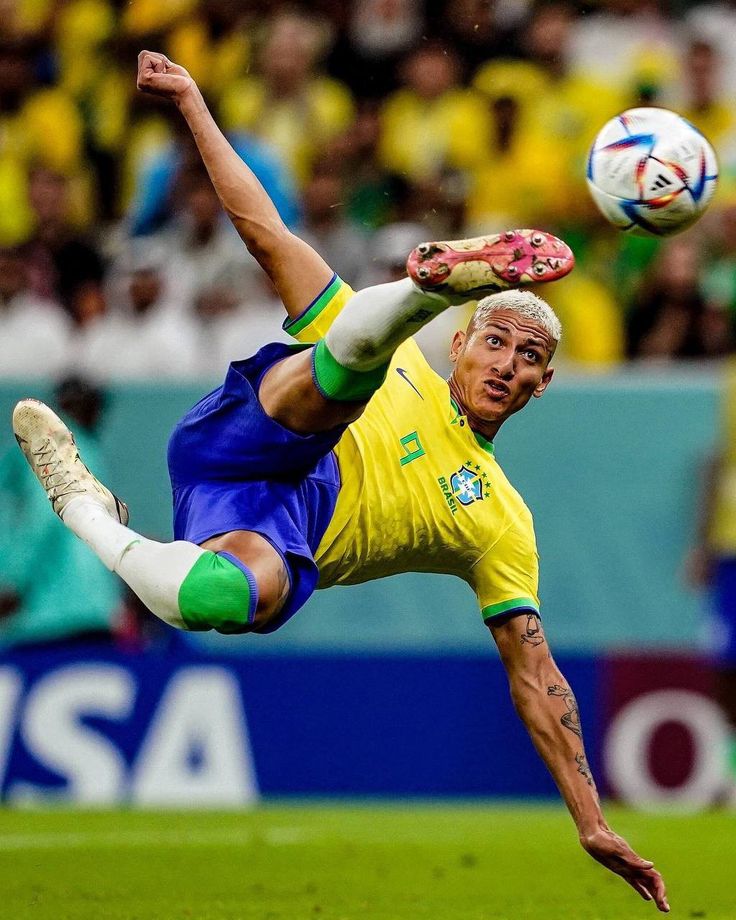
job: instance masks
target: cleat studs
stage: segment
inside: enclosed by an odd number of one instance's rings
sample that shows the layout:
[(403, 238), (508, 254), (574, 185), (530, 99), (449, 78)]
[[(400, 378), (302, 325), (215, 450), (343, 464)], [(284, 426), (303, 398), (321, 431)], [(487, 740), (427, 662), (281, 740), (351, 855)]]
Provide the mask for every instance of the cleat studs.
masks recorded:
[(540, 233), (536, 233), (532, 235), (530, 242), (533, 246), (537, 247), (542, 245), (544, 241), (544, 236)]
[(427, 279), (431, 274), (430, 269), (424, 266), (422, 266), (417, 269), (416, 273), (419, 278), (423, 279)]
[(417, 246), (417, 251), (419, 255), (426, 256), (430, 254), (432, 248), (430, 243), (423, 243)]
[(546, 266), (542, 262), (537, 262), (533, 267), (533, 271), (537, 276), (541, 276), (545, 274), (547, 270)]
[(518, 270), (517, 266), (513, 265), (511, 265), (507, 268), (506, 272), (509, 276), (510, 275), (514, 276), (518, 274)]
[(511, 242), (509, 241), (515, 240), (514, 239), (516, 235), (514, 231), (509, 230), (504, 233), (504, 238), (505, 240)]

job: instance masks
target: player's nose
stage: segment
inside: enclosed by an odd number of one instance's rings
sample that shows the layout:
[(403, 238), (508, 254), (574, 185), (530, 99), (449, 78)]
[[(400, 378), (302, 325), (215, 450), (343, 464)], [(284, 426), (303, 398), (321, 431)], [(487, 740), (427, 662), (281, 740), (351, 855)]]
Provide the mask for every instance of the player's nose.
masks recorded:
[(499, 377), (505, 380), (510, 379), (514, 373), (514, 354), (513, 350), (508, 350), (497, 353), (491, 368), (492, 372)]

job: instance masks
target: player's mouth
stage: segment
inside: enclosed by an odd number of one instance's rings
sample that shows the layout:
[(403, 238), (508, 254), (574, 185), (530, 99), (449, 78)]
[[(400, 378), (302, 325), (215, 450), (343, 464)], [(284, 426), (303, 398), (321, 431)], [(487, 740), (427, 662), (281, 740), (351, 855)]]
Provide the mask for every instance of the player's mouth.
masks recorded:
[(484, 387), (492, 399), (503, 399), (510, 395), (510, 389), (506, 384), (499, 380), (494, 379), (484, 380)]

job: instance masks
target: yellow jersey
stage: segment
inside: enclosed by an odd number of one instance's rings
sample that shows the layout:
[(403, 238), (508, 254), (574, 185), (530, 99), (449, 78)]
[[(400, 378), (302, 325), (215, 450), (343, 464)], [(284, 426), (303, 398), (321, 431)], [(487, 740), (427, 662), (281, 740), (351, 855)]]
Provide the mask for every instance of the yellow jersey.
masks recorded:
[[(514, 610), (538, 611), (538, 558), (531, 514), (496, 462), (493, 445), (473, 431), (451, 398), (448, 383), (432, 370), (411, 338), (395, 351), (384, 384), (374, 393), (360, 419), (348, 426), (335, 449), (342, 483), (333, 516), (314, 556), (320, 573), (319, 587), (358, 583), (402, 572), (426, 572), (450, 574), (463, 578), (476, 592), (484, 620)], [(299, 319), (285, 323), (285, 328), (302, 344), (321, 339), (354, 291), (337, 277)]]

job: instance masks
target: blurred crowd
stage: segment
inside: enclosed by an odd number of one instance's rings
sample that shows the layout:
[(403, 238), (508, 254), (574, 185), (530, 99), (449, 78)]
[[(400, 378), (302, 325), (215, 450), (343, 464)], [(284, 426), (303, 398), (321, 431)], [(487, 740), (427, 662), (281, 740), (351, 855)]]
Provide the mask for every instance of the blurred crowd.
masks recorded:
[[(301, 5), (263, 0), (0, 0), (0, 375), (57, 377), (73, 368), (96, 380), (219, 377), (226, 362), (281, 336), (282, 308), (225, 218), (184, 124), (174, 109), (135, 90), (136, 56), (143, 47), (163, 51), (191, 72), (240, 156), (250, 165), (276, 203), (286, 224), (309, 240), (354, 288), (396, 277), (411, 247), (423, 239), (461, 236), (511, 226), (542, 226), (568, 239), (577, 254), (578, 270), (563, 284), (545, 291), (566, 327), (559, 360), (584, 369), (604, 368), (630, 357), (658, 361), (721, 356), (733, 347), (736, 285), (736, 3), (675, 4), (653, 0), (601, 0), (589, 3), (519, 0), (319, 0)], [(585, 155), (592, 139), (607, 118), (638, 104), (670, 106), (685, 115), (708, 136), (719, 154), (722, 180), (715, 204), (696, 229), (666, 242), (619, 235), (598, 216), (585, 189)], [(423, 347), (439, 372), (447, 371), (447, 333), (465, 320), (459, 309), (423, 331)]]

